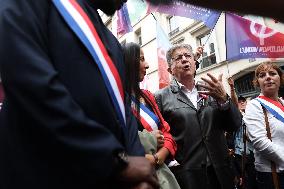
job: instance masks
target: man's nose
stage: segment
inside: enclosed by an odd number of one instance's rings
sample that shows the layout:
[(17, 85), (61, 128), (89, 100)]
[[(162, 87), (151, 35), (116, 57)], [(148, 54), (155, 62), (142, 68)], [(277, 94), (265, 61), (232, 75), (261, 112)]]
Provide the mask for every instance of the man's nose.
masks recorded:
[(188, 60), (185, 55), (182, 55), (182, 62), (187, 62)]

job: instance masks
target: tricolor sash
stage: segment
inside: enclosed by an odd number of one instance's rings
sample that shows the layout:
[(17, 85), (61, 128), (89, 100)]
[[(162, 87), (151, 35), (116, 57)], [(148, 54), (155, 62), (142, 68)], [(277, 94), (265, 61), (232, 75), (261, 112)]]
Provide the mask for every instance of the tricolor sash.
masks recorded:
[(135, 104), (140, 103), (140, 121), (142, 125), (145, 129), (149, 131), (158, 130), (159, 128), (160, 122), (158, 117), (148, 108), (143, 104), (139, 102), (137, 102), (137, 100), (132, 97), (132, 106), (131, 104), (132, 110), (136, 118), (139, 119), (138, 116), (138, 112), (137, 112)]
[(73, 31), (85, 46), (93, 58), (99, 69), (102, 75), (104, 82), (116, 111), (122, 126), (126, 125), (125, 113), (124, 98), (124, 93), (122, 84), (120, 76), (102, 41), (101, 40), (92, 22), (88, 16), (76, 0), (53, 0), (54, 5), (58, 10), (66, 22)]
[(255, 99), (259, 102), (260, 102), (261, 105), (265, 107), (265, 109), (271, 113), (275, 118), (284, 123), (284, 106), (279, 102), (272, 100), (271, 99), (264, 96), (259, 96), (259, 97)]

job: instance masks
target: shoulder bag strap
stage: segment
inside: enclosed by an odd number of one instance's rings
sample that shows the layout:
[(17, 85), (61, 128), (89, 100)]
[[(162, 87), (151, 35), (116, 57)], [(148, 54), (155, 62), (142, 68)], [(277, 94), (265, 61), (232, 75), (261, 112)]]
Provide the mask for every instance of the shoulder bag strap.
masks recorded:
[[(246, 182), (245, 177), (245, 169), (246, 159), (247, 143), (246, 124), (245, 126), (243, 119), (242, 122), (242, 127), (241, 125), (242, 129), (243, 145), (242, 161), (241, 174), (241, 176), (244, 182)], [(245, 186), (245, 184), (242, 184), (242, 188), (246, 187)]]
[[(276, 165), (272, 160), (271, 162), (271, 166), (273, 181), (275, 188), (275, 189), (279, 189), (280, 188), (279, 185), (279, 181), (278, 176), (276, 172)], [(265, 109), (263, 105), (262, 107), (265, 118), (266, 128), (267, 133), (267, 137), (272, 141), (272, 139), (269, 125), (267, 113), (266, 109)]]

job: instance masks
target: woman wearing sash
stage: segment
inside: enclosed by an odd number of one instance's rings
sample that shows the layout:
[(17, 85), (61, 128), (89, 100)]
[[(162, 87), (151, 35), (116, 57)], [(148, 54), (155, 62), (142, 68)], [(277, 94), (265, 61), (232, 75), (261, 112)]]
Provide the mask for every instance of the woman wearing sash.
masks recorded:
[(169, 188), (174, 189), (179, 187), (173, 175), (165, 164), (165, 162), (170, 162), (174, 158), (177, 147), (175, 142), (170, 133), (170, 127), (166, 121), (163, 118), (159, 110), (154, 97), (150, 91), (140, 89), (139, 84), (144, 78), (146, 74), (146, 70), (149, 68), (148, 64), (145, 60), (143, 51), (138, 44), (134, 43), (127, 43), (124, 47), (124, 52), (126, 67), (126, 71), (127, 79), (128, 83), (126, 91), (131, 94), (132, 110), (138, 122), (138, 127), (140, 140), (145, 149), (146, 157), (151, 163), (157, 167), (157, 173), (161, 187), (162, 188)]
[[(270, 189), (279, 188), (284, 189), (284, 112), (283, 101), (278, 98), (279, 86), (284, 84), (284, 76), (280, 68), (275, 64), (270, 62), (266, 62), (261, 64), (256, 68), (255, 73), (254, 85), (260, 88), (261, 92), (259, 96), (248, 103), (246, 109), (246, 113), (244, 117), (244, 120), (247, 126), (249, 137), (254, 147), (255, 161), (255, 167), (257, 171), (257, 180), (259, 189)], [(278, 185), (281, 187), (276, 187)]]

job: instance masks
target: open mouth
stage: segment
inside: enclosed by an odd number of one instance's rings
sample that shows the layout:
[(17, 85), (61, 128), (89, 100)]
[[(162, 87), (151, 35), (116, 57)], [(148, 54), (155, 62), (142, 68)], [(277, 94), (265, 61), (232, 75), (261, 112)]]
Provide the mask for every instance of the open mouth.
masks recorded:
[(183, 68), (183, 69), (188, 70), (190, 69), (190, 65), (185, 65)]

